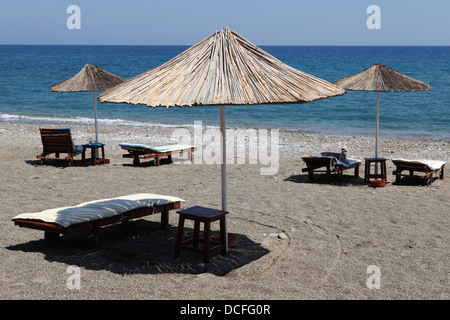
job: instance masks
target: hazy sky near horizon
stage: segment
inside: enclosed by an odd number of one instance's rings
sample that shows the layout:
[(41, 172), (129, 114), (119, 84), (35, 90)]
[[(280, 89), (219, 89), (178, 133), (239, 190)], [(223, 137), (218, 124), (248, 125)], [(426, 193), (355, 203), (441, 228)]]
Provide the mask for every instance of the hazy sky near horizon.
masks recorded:
[[(450, 45), (450, 0), (318, 0), (314, 1), (292, 0), (153, 0), (44, 0), (2, 0), (0, 7), (0, 44), (66, 44), (107, 45), (192, 45), (202, 40), (223, 27), (229, 27), (257, 45)], [(372, 15), (365, 11), (371, 5), (378, 5), (381, 11), (381, 29), (369, 30), (365, 22)], [(80, 29), (69, 30), (66, 23), (71, 14), (65, 12), (70, 5), (77, 5), (80, 9)]]

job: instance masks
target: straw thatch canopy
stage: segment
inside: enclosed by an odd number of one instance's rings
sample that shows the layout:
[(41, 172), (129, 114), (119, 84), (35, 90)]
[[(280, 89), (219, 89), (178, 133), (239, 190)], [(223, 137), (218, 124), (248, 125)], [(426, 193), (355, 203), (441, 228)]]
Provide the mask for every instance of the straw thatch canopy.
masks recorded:
[(294, 103), (302, 103), (344, 94), (344, 90), (326, 81), (295, 69), (283, 63), (228, 28), (223, 28), (159, 67), (150, 70), (114, 88), (108, 90), (99, 95), (98, 100), (102, 102), (137, 104), (142, 104), (153, 107), (163, 106), (167, 107), (182, 106), (221, 105), (246, 105)]
[(81, 71), (74, 76), (56, 84), (50, 86), (50, 90), (54, 92), (93, 92), (94, 98), (95, 135), (95, 142), (98, 142), (97, 108), (96, 105), (96, 91), (102, 91), (115, 86), (126, 81), (126, 79), (113, 74), (99, 67), (100, 66), (86, 64)]
[(391, 91), (399, 92), (416, 91), (425, 91), (431, 89), (431, 85), (427, 83), (411, 78), (392, 69), (382, 64), (375, 64), (367, 69), (357, 74), (348, 76), (340, 80), (332, 83), (340, 87), (350, 91), (376, 91), (380, 92)]
[(86, 64), (81, 71), (74, 76), (56, 84), (50, 86), (50, 90), (56, 92), (79, 92), (102, 91), (115, 86), (127, 80), (123, 78), (106, 71), (98, 66)]
[(380, 92), (398, 92), (425, 91), (431, 89), (431, 85), (427, 83), (411, 78), (392, 69), (382, 64), (375, 64), (367, 69), (357, 74), (348, 76), (340, 80), (332, 83), (340, 87), (350, 91), (372, 91), (377, 92), (376, 117), (376, 131), (375, 154), (375, 158), (378, 158), (379, 122), (379, 116)]

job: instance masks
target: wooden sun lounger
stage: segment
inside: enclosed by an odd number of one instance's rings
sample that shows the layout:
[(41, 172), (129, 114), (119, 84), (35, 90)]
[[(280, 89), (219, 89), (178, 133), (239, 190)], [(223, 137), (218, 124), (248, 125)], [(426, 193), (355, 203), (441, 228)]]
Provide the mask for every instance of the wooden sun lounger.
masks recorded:
[[(46, 159), (59, 160), (69, 160), (69, 165), (73, 165), (73, 158), (77, 155), (82, 154), (82, 146), (76, 146), (73, 142), (71, 135), (70, 129), (49, 129), (41, 128), (40, 131), (43, 148), (43, 152), (36, 157), (40, 159), (42, 164), (44, 164)], [(60, 156), (61, 153), (67, 154), (65, 157)], [(55, 156), (51, 157), (48, 155), (55, 154)]]
[(343, 171), (354, 168), (354, 176), (357, 177), (359, 176), (359, 168), (361, 165), (361, 161), (357, 160), (352, 160), (352, 162), (349, 166), (345, 165), (338, 164), (335, 157), (327, 156), (306, 156), (301, 158), (306, 164), (308, 168), (303, 168), (301, 172), (308, 172), (309, 181), (312, 182), (314, 181), (314, 173), (326, 173), (328, 176), (332, 173), (337, 173), (339, 181), (342, 181), (343, 175)]
[[(392, 161), (396, 167), (392, 174), (396, 176), (396, 183), (400, 182), (401, 177), (405, 177), (419, 179), (423, 179), (427, 185), (431, 185), (433, 179), (433, 175), (439, 173), (439, 178), (444, 180), (444, 174), (445, 162), (441, 161), (421, 160), (394, 159), (393, 159)], [(425, 175), (418, 175), (413, 173), (416, 172), (423, 172)], [(407, 171), (407, 174), (403, 174), (402, 171)]]
[(154, 159), (156, 165), (159, 167), (161, 158), (167, 156), (170, 162), (172, 154), (177, 154), (181, 155), (185, 152), (189, 152), (189, 158), (192, 162), (193, 153), (196, 149), (196, 147), (188, 145), (174, 145), (155, 147), (151, 147), (146, 145), (138, 144), (134, 144), (122, 143), (118, 145), (123, 149), (128, 151), (128, 154), (123, 155), (124, 158), (133, 158), (133, 164), (136, 165), (140, 163), (140, 159)]
[[(55, 222), (52, 218), (46, 219), (45, 216), (49, 210), (36, 213), (18, 215), (12, 219), (17, 226), (21, 227), (44, 231), (44, 237), (47, 243), (52, 243), (59, 239), (60, 234), (66, 235), (86, 231), (93, 232), (94, 244), (99, 246), (100, 240), (100, 228), (109, 225), (114, 224), (119, 222), (124, 223), (130, 220), (139, 218), (156, 213), (161, 213), (161, 229), (167, 229), (169, 218), (169, 210), (180, 209), (180, 202), (185, 200), (171, 197), (173, 200), (166, 201), (165, 199), (155, 199), (160, 195), (143, 194), (142, 197), (146, 196), (156, 198), (150, 200), (164, 200), (146, 204), (138, 203), (134, 206), (133, 200), (128, 200), (123, 197), (94, 201), (72, 207), (58, 208), (52, 210), (58, 210), (59, 214), (65, 213), (69, 216), (71, 212), (75, 213), (84, 209), (93, 213), (91, 220), (84, 215), (81, 222), (76, 222), (71, 224)], [(126, 211), (112, 213), (107, 216), (94, 214), (96, 206), (101, 209), (106, 209), (111, 212), (116, 208), (121, 207), (127, 208)], [(111, 202), (110, 208), (99, 206)], [(125, 206), (121, 205), (120, 201), (125, 201)], [(146, 201), (150, 199), (140, 199), (140, 201)], [(140, 196), (139, 194), (129, 196)]]

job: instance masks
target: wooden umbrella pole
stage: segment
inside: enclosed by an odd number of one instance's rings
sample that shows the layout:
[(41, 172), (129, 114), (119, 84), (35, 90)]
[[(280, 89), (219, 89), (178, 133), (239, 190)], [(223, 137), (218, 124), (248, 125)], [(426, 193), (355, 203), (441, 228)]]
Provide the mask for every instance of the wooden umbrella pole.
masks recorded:
[[(225, 106), (220, 104), (220, 127), (221, 135), (222, 139), (221, 144), (222, 162), (221, 167), (221, 175), (222, 205), (222, 211), (227, 211), (227, 187), (226, 164), (226, 140), (225, 117)], [(226, 252), (228, 252), (228, 237), (227, 218), (225, 214), (225, 227), (226, 233), (225, 231), (226, 236), (225, 238)]]

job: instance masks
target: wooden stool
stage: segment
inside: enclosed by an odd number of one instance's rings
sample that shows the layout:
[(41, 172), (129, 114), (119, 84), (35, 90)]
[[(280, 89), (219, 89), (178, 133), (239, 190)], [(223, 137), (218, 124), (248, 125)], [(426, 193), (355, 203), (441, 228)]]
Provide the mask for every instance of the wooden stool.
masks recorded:
[[(203, 254), (203, 260), (206, 264), (209, 260), (210, 254), (220, 251), (222, 255), (226, 255), (226, 245), (225, 247), (226, 232), (225, 215), (229, 212), (197, 206), (182, 210), (176, 212), (180, 215), (179, 219), (174, 258), (179, 258), (181, 249)], [(184, 226), (184, 223), (186, 219), (194, 221), (194, 234), (192, 239), (182, 242), (182, 238)], [(218, 220), (220, 223), (220, 242), (210, 240), (210, 223)], [(200, 222), (204, 222), (204, 235), (203, 239), (199, 239)], [(203, 241), (203, 249), (198, 249), (198, 243)], [(210, 247), (212, 243), (214, 246)]]
[[(104, 144), (102, 143), (88, 143), (90, 144), (85, 144), (81, 147), (83, 147), (82, 154), (82, 164), (84, 164), (86, 157), (86, 149), (91, 149), (91, 158), (90, 160), (91, 164), (95, 166), (98, 163), (103, 164), (107, 164), (111, 163), (109, 159), (105, 159)], [(97, 158), (97, 150), (101, 148), (101, 158)]]
[[(387, 182), (386, 162), (386, 158), (365, 158), (365, 177), (364, 175), (365, 182), (367, 182), (372, 178), (379, 179), (383, 180)], [(375, 172), (371, 174), (371, 164), (373, 163), (375, 168)], [(377, 173), (376, 168), (377, 164), (380, 164), (380, 173)]]

